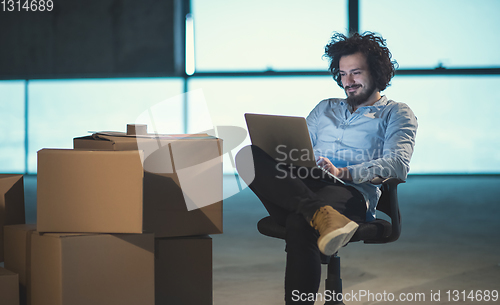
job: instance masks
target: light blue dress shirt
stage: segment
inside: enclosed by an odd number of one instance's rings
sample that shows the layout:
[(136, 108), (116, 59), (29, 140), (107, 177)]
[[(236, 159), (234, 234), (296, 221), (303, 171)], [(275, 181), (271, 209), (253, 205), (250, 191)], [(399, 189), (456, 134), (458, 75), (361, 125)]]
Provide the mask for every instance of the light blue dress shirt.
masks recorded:
[(348, 104), (345, 99), (327, 99), (322, 101), (314, 108), (306, 119), (316, 158), (322, 156), (328, 158), (337, 168), (347, 167), (353, 179), (352, 183), (346, 183), (353, 186), (363, 194), (367, 204), (366, 222), (375, 219), (376, 206), (381, 194), (379, 187), (368, 182), (377, 176), (384, 177), (396, 177), (405, 181), (408, 173), (410, 160), (413, 152), (418, 124), (415, 116), (410, 108), (406, 104), (388, 100), (385, 95), (373, 105), (361, 107), (352, 113)]

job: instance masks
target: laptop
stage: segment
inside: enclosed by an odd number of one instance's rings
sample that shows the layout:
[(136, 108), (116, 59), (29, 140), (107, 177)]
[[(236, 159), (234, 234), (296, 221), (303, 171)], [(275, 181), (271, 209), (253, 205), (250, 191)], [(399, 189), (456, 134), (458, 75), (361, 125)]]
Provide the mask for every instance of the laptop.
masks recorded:
[(286, 164), (291, 164), (297, 167), (319, 168), (332, 179), (343, 184), (345, 184), (342, 180), (317, 165), (306, 121), (304, 117), (283, 116), (245, 113), (245, 119), (252, 144), (260, 148), (278, 162), (282, 162)]

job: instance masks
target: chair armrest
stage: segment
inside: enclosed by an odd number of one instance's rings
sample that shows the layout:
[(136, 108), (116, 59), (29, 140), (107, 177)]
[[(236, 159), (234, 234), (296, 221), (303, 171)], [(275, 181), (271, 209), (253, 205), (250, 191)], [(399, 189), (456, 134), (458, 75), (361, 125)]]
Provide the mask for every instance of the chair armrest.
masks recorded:
[(381, 184), (387, 184), (396, 185), (401, 183), (405, 183), (405, 181), (398, 178), (393, 177), (385, 178), (378, 176), (369, 181), (372, 184), (378, 185)]
[(397, 178), (380, 178), (377, 184), (381, 184), (382, 195), (378, 202), (377, 209), (378, 210), (388, 215), (391, 219), (391, 234), (382, 240), (374, 241), (365, 241), (365, 243), (386, 243), (396, 241), (400, 237), (401, 231), (401, 217), (398, 200), (397, 190), (397, 186), (401, 183), (406, 183), (402, 180)]

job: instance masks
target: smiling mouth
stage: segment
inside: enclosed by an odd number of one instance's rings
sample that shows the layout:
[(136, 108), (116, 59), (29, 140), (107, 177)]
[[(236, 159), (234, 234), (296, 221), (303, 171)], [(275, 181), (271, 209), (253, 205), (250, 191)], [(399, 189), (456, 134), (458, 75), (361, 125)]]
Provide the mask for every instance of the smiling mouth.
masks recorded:
[(356, 85), (354, 86), (350, 86), (346, 87), (346, 91), (349, 92), (355, 92), (358, 88), (362, 87), (360, 85)]

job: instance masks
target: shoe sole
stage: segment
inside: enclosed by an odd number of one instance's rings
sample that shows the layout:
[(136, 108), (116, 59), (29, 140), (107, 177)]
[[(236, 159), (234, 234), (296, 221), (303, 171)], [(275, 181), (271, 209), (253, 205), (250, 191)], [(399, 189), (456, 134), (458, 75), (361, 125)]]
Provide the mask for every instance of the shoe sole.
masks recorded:
[(359, 226), (356, 222), (351, 221), (343, 227), (333, 231), (322, 237), (318, 240), (318, 246), (321, 252), (326, 255), (330, 256), (337, 252), (341, 247), (348, 243), (356, 231)]

